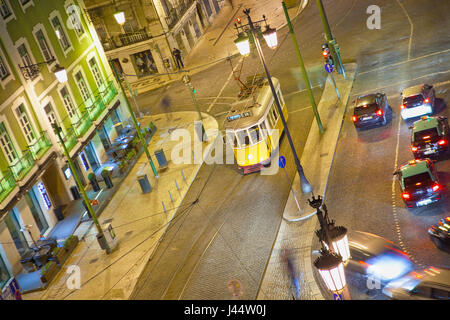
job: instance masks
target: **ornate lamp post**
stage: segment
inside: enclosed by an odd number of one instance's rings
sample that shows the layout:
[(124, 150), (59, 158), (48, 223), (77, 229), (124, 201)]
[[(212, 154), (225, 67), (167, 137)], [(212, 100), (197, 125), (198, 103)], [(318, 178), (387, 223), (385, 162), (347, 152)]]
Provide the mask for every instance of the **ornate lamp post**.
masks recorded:
[[(316, 199), (313, 194), (312, 200), (308, 200), (310, 206), (317, 210), (317, 215), (320, 225), (320, 230), (315, 231), (322, 245), (321, 256), (314, 261), (314, 264), (326, 285), (328, 290), (334, 293), (339, 294), (343, 293), (347, 300), (351, 299), (346, 284), (346, 280), (344, 270), (344, 264), (350, 257), (347, 235), (347, 228), (340, 226), (335, 226), (334, 221), (330, 221), (328, 217), (328, 212), (325, 204), (322, 205), (322, 199), (320, 194)], [(325, 210), (325, 214), (324, 216), (321, 207)]]
[[(56, 60), (53, 56), (52, 58), (46, 61), (40, 62), (35, 64), (27, 65), (26, 64), (23, 66), (19, 65), (19, 67), (25, 79), (31, 79), (38, 75), (40, 72), (40, 67), (38, 66), (45, 64), (50, 64), (56, 61)], [(67, 78), (67, 73), (66, 69), (58, 64), (56, 64), (52, 71), (55, 75), (59, 83), (63, 83), (67, 82), (68, 76)]]
[[(254, 43), (256, 47), (260, 60), (264, 68), (266, 75), (276, 106), (284, 127), (284, 129), (292, 151), (300, 179), (301, 188), (303, 193), (310, 193), (312, 189), (304, 173), (295, 149), (280, 103), (268, 69), (266, 63), (259, 40), (258, 36), (262, 34), (264, 37), (268, 46), (273, 50), (277, 45), (276, 30), (267, 25), (265, 16), (263, 16), (263, 20), (253, 22), (250, 16), (250, 9), (246, 9), (242, 12), (247, 16), (248, 24), (244, 25), (238, 24), (240, 25), (235, 24), (235, 29), (236, 27), (238, 38), (234, 41), (239, 51), (242, 55), (246, 55), (250, 54), (250, 42)], [(262, 32), (259, 23), (264, 22), (266, 26), (266, 30)]]

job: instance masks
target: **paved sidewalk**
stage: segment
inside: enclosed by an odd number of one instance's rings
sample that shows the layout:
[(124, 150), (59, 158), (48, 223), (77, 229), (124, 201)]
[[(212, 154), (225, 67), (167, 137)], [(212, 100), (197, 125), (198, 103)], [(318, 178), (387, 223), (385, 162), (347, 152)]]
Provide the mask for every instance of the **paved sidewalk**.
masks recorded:
[[(171, 141), (170, 133), (177, 129), (187, 129), (194, 138), (194, 123), (198, 118), (197, 112), (176, 112), (174, 113), (157, 115), (140, 119), (144, 127), (152, 120), (158, 129), (151, 141), (149, 148), (151, 154), (162, 148), (169, 163), (168, 168), (162, 170), (158, 169), (159, 178), (155, 179), (144, 152), (140, 157), (99, 218), (100, 224), (111, 222), (119, 242), (117, 249), (108, 255), (100, 248), (96, 238), (96, 229), (91, 221), (80, 224), (75, 233), (82, 239), (57, 276), (46, 290), (22, 295), (25, 300), (50, 300), (77, 299), (89, 300), (112, 299), (128, 299), (143, 268), (152, 255), (179, 208), (178, 207), (187, 192), (211, 146), (216, 137), (210, 132), (207, 142), (203, 143), (203, 153), (201, 158), (196, 152), (195, 161), (190, 153), (191, 164), (175, 164), (171, 159), (172, 150), (180, 145), (180, 140)], [(74, 265), (80, 267), (81, 288), (77, 290), (69, 290), (66, 283), (71, 275), (66, 273), (68, 267)], [(139, 169), (146, 173), (153, 189), (150, 193), (143, 194), (136, 178)], [(203, 114), (205, 131), (218, 129), (217, 121), (207, 114)], [(156, 157), (151, 156), (157, 168), (159, 167)], [(194, 149), (192, 140), (190, 149)], [(178, 151), (173, 155), (179, 155)]]
[[(238, 16), (242, 19), (242, 24), (247, 24), (247, 20), (242, 11), (246, 8), (251, 8), (250, 14), (253, 20), (257, 21), (262, 19), (262, 15), (266, 14), (268, 24), (273, 28), (279, 29), (283, 28), (287, 25), (285, 16), (282, 8), (281, 1), (267, 0), (233, 0), (233, 8), (227, 1), (210, 26), (206, 30), (188, 56), (183, 57), (185, 68), (177, 72), (166, 75), (156, 75), (143, 78), (129, 85), (134, 89), (137, 89), (138, 94), (153, 90), (177, 81), (181, 81), (182, 76), (187, 73), (191, 75), (205, 70), (216, 64), (225, 61), (229, 56), (234, 57), (240, 55), (234, 43), (236, 37), (236, 33), (234, 25)], [(296, 5), (288, 8), (289, 16), (293, 22), (300, 12), (305, 8), (309, 0), (297, 0)]]
[[(293, 298), (290, 294), (289, 283), (281, 257), (281, 250), (286, 248), (291, 250), (294, 260), (299, 272), (303, 273), (303, 280), (301, 284), (301, 300), (317, 300), (328, 299), (323, 296), (315, 277), (312, 264), (313, 260), (312, 253), (318, 221), (315, 215), (315, 210), (309, 206), (307, 200), (311, 198), (311, 194), (303, 195), (300, 188), (300, 181), (297, 173), (293, 183), (292, 191), (288, 199), (279, 231), (257, 298), (265, 300), (288, 300)], [(337, 144), (346, 109), (356, 72), (356, 64), (345, 65), (348, 77), (345, 81), (341, 75), (335, 75), (336, 81), (341, 98), (340, 103), (337, 99), (336, 92), (330, 77), (328, 77), (318, 108), (321, 119), (326, 132), (322, 136), (314, 119), (309, 133), (302, 156), (300, 160), (306, 176), (312, 187), (315, 196), (320, 195), (326, 200), (326, 187)], [(326, 204), (331, 214), (336, 208), (331, 204)], [(293, 194), (294, 193), (300, 207), (300, 211)]]

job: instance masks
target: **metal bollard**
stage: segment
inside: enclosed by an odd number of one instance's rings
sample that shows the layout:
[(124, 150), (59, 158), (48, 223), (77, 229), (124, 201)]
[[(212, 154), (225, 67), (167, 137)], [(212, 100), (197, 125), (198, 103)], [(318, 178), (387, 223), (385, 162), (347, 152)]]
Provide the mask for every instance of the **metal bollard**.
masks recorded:
[(184, 175), (183, 170), (181, 170), (181, 174), (184, 181), (186, 181), (186, 179)]
[(172, 204), (174, 202), (173, 198), (171, 194), (170, 190), (168, 191)]
[(178, 192), (179, 190), (180, 192), (180, 189), (178, 185), (176, 180), (175, 179), (175, 184)]
[(164, 203), (162, 200), (162, 204), (164, 212), (165, 213), (167, 213), (167, 211), (165, 207)]

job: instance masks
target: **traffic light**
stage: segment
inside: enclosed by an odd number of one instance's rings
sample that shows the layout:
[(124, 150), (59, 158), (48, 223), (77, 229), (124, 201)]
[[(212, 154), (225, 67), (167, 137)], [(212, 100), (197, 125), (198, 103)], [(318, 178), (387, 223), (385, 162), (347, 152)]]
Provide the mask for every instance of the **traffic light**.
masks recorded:
[(326, 43), (322, 45), (322, 55), (324, 58), (327, 64), (334, 66), (334, 61), (331, 54), (329, 47), (327, 43)]
[(237, 23), (240, 24), (241, 24), (241, 18), (237, 17), (236, 20)]

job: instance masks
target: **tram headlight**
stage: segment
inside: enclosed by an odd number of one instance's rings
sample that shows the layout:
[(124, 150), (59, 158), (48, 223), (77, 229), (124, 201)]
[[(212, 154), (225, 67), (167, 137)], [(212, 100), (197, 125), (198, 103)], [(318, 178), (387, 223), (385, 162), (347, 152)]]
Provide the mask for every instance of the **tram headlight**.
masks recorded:
[(251, 154), (250, 153), (247, 157), (248, 160), (252, 160), (253, 159), (253, 155)]

